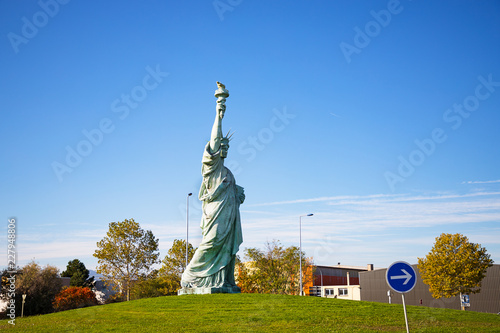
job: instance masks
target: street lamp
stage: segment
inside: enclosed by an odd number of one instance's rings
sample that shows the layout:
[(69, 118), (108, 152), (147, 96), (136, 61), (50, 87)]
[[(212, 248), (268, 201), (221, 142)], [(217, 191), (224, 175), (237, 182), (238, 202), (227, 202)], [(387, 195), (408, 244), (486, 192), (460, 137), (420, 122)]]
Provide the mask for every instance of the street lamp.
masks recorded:
[(25, 294), (23, 294), (22, 297), (22, 306), (21, 317), (23, 317), (24, 312), (24, 308), (25, 300), (27, 295)]
[(189, 225), (189, 198), (192, 194), (193, 193), (188, 193), (187, 197), (186, 208), (186, 256), (185, 261), (186, 261), (184, 271), (187, 267), (188, 263), (188, 243)]
[(300, 293), (301, 297), (303, 295), (302, 280), (302, 259), (301, 240), (301, 219), (302, 217), (306, 217), (313, 216), (312, 212), (311, 214), (310, 214), (299, 216), (299, 254), (300, 260), (299, 258), (300, 270)]

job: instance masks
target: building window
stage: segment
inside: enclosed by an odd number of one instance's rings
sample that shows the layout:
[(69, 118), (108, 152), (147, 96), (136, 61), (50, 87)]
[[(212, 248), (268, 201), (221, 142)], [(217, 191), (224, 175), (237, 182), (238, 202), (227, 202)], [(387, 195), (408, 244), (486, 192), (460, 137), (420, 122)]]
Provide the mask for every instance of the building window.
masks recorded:
[(334, 289), (325, 289), (325, 296), (335, 295), (334, 294)]
[(348, 294), (348, 289), (346, 288), (339, 288), (338, 293), (339, 291), (339, 296), (347, 296)]

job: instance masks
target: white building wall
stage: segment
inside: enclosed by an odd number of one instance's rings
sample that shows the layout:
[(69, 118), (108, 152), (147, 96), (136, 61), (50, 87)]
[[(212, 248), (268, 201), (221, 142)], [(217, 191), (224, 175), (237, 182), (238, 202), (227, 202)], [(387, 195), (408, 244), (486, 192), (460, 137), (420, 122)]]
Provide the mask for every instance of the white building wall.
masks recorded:
[(321, 286), (321, 297), (333, 298), (353, 300), (360, 300), (360, 285), (336, 285), (332, 286)]

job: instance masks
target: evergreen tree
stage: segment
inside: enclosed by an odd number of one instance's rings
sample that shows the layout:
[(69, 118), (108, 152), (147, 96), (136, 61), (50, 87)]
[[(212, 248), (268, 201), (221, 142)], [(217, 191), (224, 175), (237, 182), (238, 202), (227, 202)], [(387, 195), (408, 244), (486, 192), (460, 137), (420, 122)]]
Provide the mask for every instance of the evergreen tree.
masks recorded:
[(70, 286), (83, 287), (87, 287), (92, 288), (94, 281), (94, 277), (89, 277), (89, 271), (82, 262), (77, 259), (73, 259), (75, 260), (69, 261), (65, 271), (64, 270), (61, 274), (62, 277), (70, 277)]

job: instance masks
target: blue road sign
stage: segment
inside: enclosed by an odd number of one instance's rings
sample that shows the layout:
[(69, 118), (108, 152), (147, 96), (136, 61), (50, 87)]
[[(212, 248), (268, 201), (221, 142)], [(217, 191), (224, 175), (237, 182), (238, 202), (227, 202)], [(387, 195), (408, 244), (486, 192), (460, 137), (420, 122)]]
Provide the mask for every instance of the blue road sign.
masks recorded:
[(412, 290), (416, 283), (416, 273), (412, 266), (406, 262), (400, 261), (395, 262), (389, 266), (386, 272), (386, 281), (390, 288), (397, 292), (402, 293), (406, 293)]
[(461, 305), (464, 307), (470, 307), (469, 295), (462, 295), (461, 298)]

